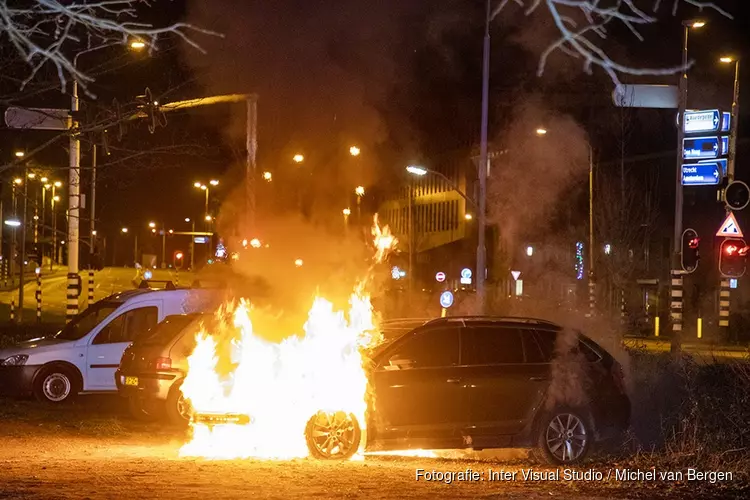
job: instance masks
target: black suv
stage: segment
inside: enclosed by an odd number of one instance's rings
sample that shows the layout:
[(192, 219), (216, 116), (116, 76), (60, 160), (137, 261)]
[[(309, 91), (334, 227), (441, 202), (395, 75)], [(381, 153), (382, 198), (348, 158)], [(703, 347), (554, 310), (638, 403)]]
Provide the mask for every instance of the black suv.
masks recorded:
[[(630, 402), (625, 392), (621, 367), (607, 352), (588, 337), (542, 320), (522, 318), (451, 317), (433, 320), (392, 338), (371, 353), (370, 381), (373, 388), (367, 419), (367, 451), (418, 448), (428, 449), (533, 447), (541, 459), (552, 463), (569, 464), (581, 461), (591, 449), (594, 442), (617, 434), (628, 427), (630, 414)], [(321, 412), (311, 418), (306, 429), (306, 438), (311, 454), (319, 458), (346, 458), (357, 450), (361, 436), (359, 424), (352, 414)]]

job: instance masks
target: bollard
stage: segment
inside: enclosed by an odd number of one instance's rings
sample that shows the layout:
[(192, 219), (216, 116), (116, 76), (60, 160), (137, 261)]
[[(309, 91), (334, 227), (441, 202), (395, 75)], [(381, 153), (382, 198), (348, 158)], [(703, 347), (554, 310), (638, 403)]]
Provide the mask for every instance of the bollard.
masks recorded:
[(3, 288), (7, 290), (8, 269), (8, 262), (7, 260), (3, 260), (2, 264), (2, 268)]
[(88, 274), (88, 306), (90, 307), (94, 302), (94, 273), (93, 269), (89, 269)]
[(41, 324), (42, 301), (41, 272), (36, 272), (36, 285), (37, 285), (35, 294), (36, 300), (36, 318), (37, 324)]
[(654, 335), (655, 337), (659, 337), (660, 331), (660, 318), (659, 316), (655, 316), (654, 321)]
[(700, 339), (702, 338), (702, 318), (699, 317), (697, 320), (697, 338)]
[(66, 302), (66, 323), (70, 322), (78, 313), (79, 304), (78, 299), (80, 291), (80, 276), (75, 273), (68, 273), (67, 277)]
[(11, 323), (15, 322), (15, 299), (11, 299), (10, 308), (10, 321)]

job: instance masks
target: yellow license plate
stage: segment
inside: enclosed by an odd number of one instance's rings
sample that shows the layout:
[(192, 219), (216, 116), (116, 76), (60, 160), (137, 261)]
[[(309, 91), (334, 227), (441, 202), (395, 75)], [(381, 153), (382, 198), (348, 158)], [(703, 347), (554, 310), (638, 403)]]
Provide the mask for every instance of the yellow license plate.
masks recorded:
[(124, 384), (127, 386), (138, 386), (138, 377), (134, 377), (126, 376), (125, 379)]

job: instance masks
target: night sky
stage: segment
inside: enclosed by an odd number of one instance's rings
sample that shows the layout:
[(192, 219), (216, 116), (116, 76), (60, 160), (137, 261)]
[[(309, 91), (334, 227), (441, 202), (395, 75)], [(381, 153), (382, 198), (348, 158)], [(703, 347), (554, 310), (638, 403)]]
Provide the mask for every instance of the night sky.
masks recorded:
[[(380, 196), (399, 184), (402, 166), (410, 162), (469, 157), (478, 140), (481, 63), (482, 2), (450, 0), (432, 1), (266, 2), (222, 1), (162, 1), (143, 11), (144, 18), (159, 24), (182, 20), (223, 33), (223, 38), (195, 35), (205, 54), (166, 38), (153, 55), (124, 53), (119, 48), (86, 59), (85, 65), (96, 78), (87, 97), (89, 114), (111, 112), (113, 98), (128, 104), (148, 86), (160, 103), (215, 94), (255, 92), (259, 95), (258, 171), (273, 171), (274, 187), (259, 195), (273, 210), (296, 209), (294, 187), (302, 185), (312, 194), (309, 203), (318, 212), (336, 213), (353, 202), (353, 185), (367, 185), (366, 206), (372, 211)], [(213, 212), (236, 184), (244, 159), (244, 106), (223, 105), (167, 115), (168, 125), (150, 134), (143, 123), (129, 125), (120, 141), (115, 130), (108, 133), (109, 155), (99, 155), (98, 216), (100, 230), (114, 238), (122, 226), (145, 228), (149, 220), (163, 221), (169, 228), (186, 229), (183, 218), (203, 215), (203, 193), (193, 188), (193, 182), (219, 178)], [(612, 83), (600, 69), (585, 75), (579, 62), (563, 54), (553, 55), (543, 77), (535, 75), (540, 53), (555, 38), (551, 20), (542, 12), (528, 18), (512, 5), (493, 25), (491, 140), (504, 145), (518, 108), (532, 97), (543, 104), (544, 117), (569, 116), (590, 137), (603, 168), (619, 162), (620, 151), (610, 126), (618, 111), (611, 104)], [(732, 70), (715, 65), (717, 56), (729, 49), (745, 54), (750, 46), (746, 1), (718, 1), (737, 17), (733, 22), (709, 12), (710, 25), (691, 38), (691, 57), (697, 61), (690, 83), (690, 107), (719, 105), (727, 109), (731, 103)], [(674, 159), (673, 111), (637, 110), (625, 157), (662, 153), (657, 161), (627, 163), (636, 177), (651, 169), (665, 169), (661, 175), (663, 215), (669, 222)], [(658, 25), (643, 30), (645, 41), (639, 42), (623, 28), (612, 28), (606, 46), (612, 55), (631, 65), (649, 67), (679, 64), (681, 20), (699, 15), (684, 6), (674, 18), (666, 12)], [(1, 130), (4, 156), (14, 148), (30, 149), (50, 138), (50, 134)], [(66, 144), (62, 142), (40, 153), (34, 162), (52, 170), (67, 165)], [(66, 106), (66, 96), (55, 89), (12, 102), (34, 106)], [(737, 172), (739, 178), (749, 178), (746, 158), (750, 152), (741, 138)], [(290, 156), (303, 151), (308, 177), (302, 179)], [(7, 97), (17, 88), (17, 80), (6, 73), (0, 81)], [(89, 165), (91, 140), (101, 143), (101, 136), (85, 139), (81, 165)], [(347, 154), (351, 143), (363, 149), (356, 160)], [(677, 77), (646, 79), (676, 85)], [(749, 125), (745, 119), (739, 131), (742, 138)]]

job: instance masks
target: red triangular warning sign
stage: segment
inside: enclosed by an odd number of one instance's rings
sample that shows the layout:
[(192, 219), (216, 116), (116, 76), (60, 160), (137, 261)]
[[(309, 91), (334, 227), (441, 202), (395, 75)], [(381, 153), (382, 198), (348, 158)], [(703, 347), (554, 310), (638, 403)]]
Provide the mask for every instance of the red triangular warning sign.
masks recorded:
[(716, 236), (723, 237), (735, 237), (742, 238), (743, 234), (735, 217), (733, 212), (730, 212), (726, 218), (716, 234)]

